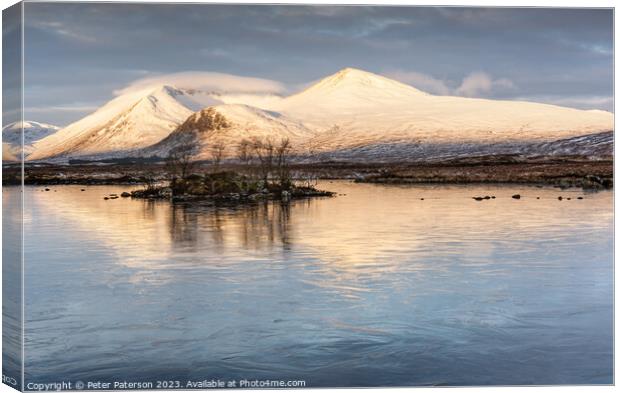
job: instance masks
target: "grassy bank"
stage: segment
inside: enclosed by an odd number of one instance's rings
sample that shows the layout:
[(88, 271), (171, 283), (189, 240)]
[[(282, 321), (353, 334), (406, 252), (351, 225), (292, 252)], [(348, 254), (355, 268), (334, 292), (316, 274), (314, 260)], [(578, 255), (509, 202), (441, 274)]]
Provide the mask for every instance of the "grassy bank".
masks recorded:
[[(562, 187), (607, 188), (613, 187), (613, 161), (562, 160), (517, 162), (506, 160), (475, 160), (471, 159), (466, 162), (420, 163), (411, 164), (351, 163), (290, 164), (290, 177), (299, 184), (306, 183), (310, 184), (317, 179), (351, 179), (362, 182), (385, 183), (496, 183), (539, 184)], [(164, 181), (170, 178), (164, 164), (118, 164), (98, 165), (94, 164), (26, 166), (25, 171), (24, 183), (36, 185), (75, 184), (142, 184), (146, 181)], [(3, 169), (3, 185), (21, 184), (21, 168), (17, 165), (5, 165)], [(217, 172), (234, 172), (243, 176), (256, 177), (257, 168), (234, 164), (224, 164), (219, 166)], [(192, 172), (203, 177), (214, 172), (214, 168), (206, 162), (195, 166)]]

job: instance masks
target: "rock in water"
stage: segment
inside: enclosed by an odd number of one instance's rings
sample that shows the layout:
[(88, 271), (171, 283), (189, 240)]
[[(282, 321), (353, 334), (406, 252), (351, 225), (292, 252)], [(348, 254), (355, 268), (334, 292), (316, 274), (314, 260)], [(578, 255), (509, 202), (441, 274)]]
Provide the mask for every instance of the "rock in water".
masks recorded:
[(126, 198), (131, 196), (132, 195), (128, 192), (123, 192), (122, 194), (121, 192), (121, 197)]
[(520, 199), (521, 197), (521, 195), (520, 194), (519, 194), (512, 195), (512, 198), (515, 199)]

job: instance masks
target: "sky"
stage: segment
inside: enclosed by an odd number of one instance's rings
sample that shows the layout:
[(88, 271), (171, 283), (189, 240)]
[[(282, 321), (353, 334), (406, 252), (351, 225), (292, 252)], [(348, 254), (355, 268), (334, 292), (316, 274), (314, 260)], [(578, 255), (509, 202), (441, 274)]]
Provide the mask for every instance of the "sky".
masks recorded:
[(387, 76), (434, 94), (545, 102), (585, 109), (613, 110), (613, 15), (611, 9), (473, 8), (345, 6), (303, 6), (183, 4), (37, 3), (25, 4), (25, 119), (64, 126), (90, 113), (131, 86), (139, 85), (145, 79), (194, 79), (221, 89), (262, 91), (286, 95), (346, 67), (353, 67)]

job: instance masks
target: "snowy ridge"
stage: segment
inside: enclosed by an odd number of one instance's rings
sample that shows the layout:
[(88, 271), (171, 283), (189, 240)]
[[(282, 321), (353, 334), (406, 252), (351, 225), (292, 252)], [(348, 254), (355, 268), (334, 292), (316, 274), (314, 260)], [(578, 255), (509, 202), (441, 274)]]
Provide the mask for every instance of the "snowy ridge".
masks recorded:
[(448, 160), (457, 160), (475, 157), (510, 156), (521, 159), (544, 157), (551, 158), (568, 156), (586, 158), (594, 160), (609, 159), (613, 158), (613, 131), (598, 133), (548, 142), (506, 142), (486, 144), (476, 143), (380, 143), (319, 153), (311, 156), (301, 155), (297, 158), (302, 161), (332, 161), (367, 162), (437, 162)]
[(535, 153), (541, 156), (553, 156), (578, 155), (596, 158), (613, 158), (614, 146), (614, 135), (613, 131), (603, 132), (555, 141), (542, 143), (534, 145), (528, 153), (531, 154)]
[(24, 144), (30, 144), (54, 133), (59, 130), (59, 127), (50, 124), (33, 121), (27, 121), (21, 122), (14, 122), (2, 128), (2, 140), (4, 143), (17, 144), (21, 144), (21, 130), (24, 130)]

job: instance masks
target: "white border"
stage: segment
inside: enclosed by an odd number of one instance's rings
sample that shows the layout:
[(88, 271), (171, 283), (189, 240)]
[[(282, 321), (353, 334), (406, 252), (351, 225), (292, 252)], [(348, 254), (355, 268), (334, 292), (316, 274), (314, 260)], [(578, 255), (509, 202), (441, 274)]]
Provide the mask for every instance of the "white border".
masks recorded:
[[(262, 0), (229, 0), (225, 3), (245, 4), (274, 4), (337, 5), (373, 5), (424, 6), (506, 7), (549, 7), (572, 8), (614, 8), (614, 22), (615, 20), (615, 2), (608, 0), (563, 0), (559, 1), (547, 0), (505, 0), (501, 2), (489, 0), (463, 1), (418, 1), (412, 0), (406, 1), (392, 0), (388, 1), (348, 0), (329, 1), (323, 0), (306, 1), (292, 0), (281, 2)], [(380, 392), (388, 392), (412, 390), (419, 391), (429, 391), (439, 389), (449, 389), (456, 392), (488, 392), (492, 389), (510, 393), (517, 392), (530, 392), (540, 390), (557, 393), (590, 391), (601, 392), (616, 390), (615, 386), (581, 386), (527, 387), (491, 387), (457, 388), (446, 387), (438, 388), (393, 388), (363, 389), (367, 391)], [(614, 285), (614, 364), (615, 366), (619, 348), (616, 338), (618, 332), (615, 317), (618, 304)], [(215, 1), (175, 1), (131, 0), (130, 3), (224, 3)], [(305, 388), (294, 391), (315, 392), (358, 392), (360, 389), (321, 389)], [(617, 70), (615, 43), (618, 39), (620, 34), (614, 28), (614, 76)], [(0, 0), (3, 9), (18, 2), (13, 0)], [(0, 383), (0, 393), (16, 391), (5, 385)], [(614, 183), (616, 183), (619, 164), (615, 158), (614, 163)], [(617, 233), (620, 226), (614, 214), (614, 233)], [(123, 3), (128, 1), (109, 0), (107, 1), (91, 1), (106, 3)], [(614, 99), (618, 86), (618, 80), (614, 77)], [(619, 198), (614, 189), (614, 211)], [(618, 280), (618, 272), (614, 267), (614, 283)], [(67, 0), (59, 2), (71, 2), (78, 3), (82, 1)], [(617, 256), (614, 251), (614, 266), (618, 260)], [(277, 392), (278, 390), (259, 390), (263, 392)], [(23, 55), (22, 58), (22, 81), (24, 80), (23, 69)], [(618, 121), (616, 117), (615, 122), (615, 129), (618, 129)], [(24, 45), (23, 38), (23, 19), (22, 22), (22, 46)], [(22, 275), (22, 292), (24, 290), (23, 273)], [(170, 391), (160, 390), (164, 392), (179, 392), (179, 390)], [(40, 2), (36, 0), (25, 0), (29, 2)], [(0, 61), (2, 55), (0, 39)], [(23, 93), (22, 95), (22, 117), (23, 115)], [(23, 322), (24, 311), (22, 306), (22, 320)], [(22, 345), (22, 365), (24, 354)], [(249, 390), (238, 390), (234, 391), (246, 392)], [(3, 101), (0, 94), (0, 106)], [(614, 366), (614, 382), (616, 376)], [(614, 158), (616, 157), (614, 143)], [(21, 305), (25, 304), (23, 297)], [(614, 238), (614, 250), (615, 252), (615, 236)], [(0, 301), (2, 295), (0, 290)], [(0, 90), (2, 85), (0, 80)], [(0, 220), (2, 215), (0, 210)]]

